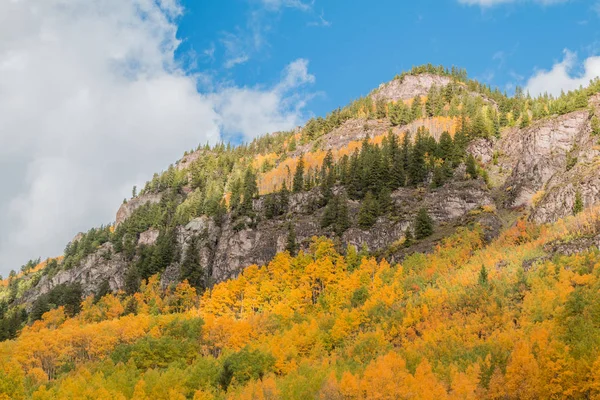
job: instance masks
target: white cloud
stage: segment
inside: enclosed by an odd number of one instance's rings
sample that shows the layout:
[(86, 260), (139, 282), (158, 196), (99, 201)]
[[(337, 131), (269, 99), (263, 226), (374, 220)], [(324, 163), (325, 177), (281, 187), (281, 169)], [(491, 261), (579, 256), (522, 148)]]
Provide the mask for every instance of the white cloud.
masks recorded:
[(295, 8), (303, 11), (307, 11), (311, 10), (314, 2), (304, 2), (300, 0), (259, 0), (262, 5), (266, 8), (273, 11), (277, 11), (283, 8)]
[(224, 132), (242, 133), (244, 140), (248, 141), (259, 135), (271, 132), (286, 130), (296, 126), (302, 122), (301, 111), (307, 100), (313, 95), (297, 93), (298, 89), (305, 85), (314, 83), (315, 77), (308, 72), (308, 61), (304, 59), (298, 59), (287, 66), (284, 71), (280, 82), (271, 89), (228, 87), (210, 96), (215, 105), (217, 111), (222, 118), (221, 122)]
[[(590, 57), (585, 60), (580, 64), (575, 53), (565, 50), (563, 60), (555, 64), (549, 71), (543, 70), (537, 71), (528, 81), (526, 87), (530, 94), (535, 96), (546, 92), (555, 96), (560, 95), (561, 91), (567, 91), (576, 89), (581, 86), (585, 86), (593, 79), (600, 76), (600, 56)], [(581, 73), (575, 73), (576, 67), (582, 67)]]
[(60, 254), (65, 244), (78, 232), (112, 221), (121, 200), (130, 194), (132, 185), (143, 182), (181, 156), (183, 151), (201, 143), (218, 141), (222, 136), (236, 131), (248, 138), (275, 129), (290, 129), (302, 120), (303, 99), (292, 90), (315, 79), (307, 72), (305, 60), (294, 61), (285, 71), (279, 84), (269, 88), (239, 88), (231, 86), (206, 94), (199, 93), (197, 87), (200, 81), (205, 87), (218, 86), (205, 74), (189, 75), (176, 64), (174, 53), (178, 46), (176, 17), (182, 12), (177, 0), (22, 0), (0, 2), (0, 163), (0, 180), (3, 185), (0, 196), (0, 273), (17, 268), (30, 258)]
[(485, 8), (491, 7), (504, 4), (516, 3), (525, 2), (531, 2), (539, 4), (545, 6), (568, 2), (571, 0), (458, 0), (458, 2), (462, 4), (479, 6)]

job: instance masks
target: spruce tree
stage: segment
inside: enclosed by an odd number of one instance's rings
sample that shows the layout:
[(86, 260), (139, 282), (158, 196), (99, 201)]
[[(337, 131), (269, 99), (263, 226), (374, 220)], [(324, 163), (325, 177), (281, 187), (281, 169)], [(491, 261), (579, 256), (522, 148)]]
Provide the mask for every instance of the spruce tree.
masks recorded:
[(445, 161), (447, 160), (451, 160), (455, 152), (453, 139), (447, 131), (444, 131), (440, 137), (438, 148), (438, 157)]
[(374, 225), (377, 219), (378, 215), (378, 203), (377, 201), (371, 192), (367, 192), (367, 193), (361, 205), (358, 215), (358, 224), (362, 229), (367, 229)]
[(476, 179), (478, 176), (478, 172), (475, 157), (471, 154), (469, 154), (467, 158), (466, 165), (466, 171), (468, 175), (469, 175), (471, 179)]
[(391, 191), (388, 187), (384, 187), (380, 192), (378, 196), (378, 207), (379, 211), (381, 214), (385, 214), (390, 211), (391, 211), (392, 207), (392, 204)]
[(478, 278), (478, 282), (480, 286), (487, 286), (488, 282), (488, 273), (486, 268), (485, 267), (483, 264), (480, 270)]
[(530, 124), (529, 112), (525, 111), (522, 116), (520, 126), (521, 128), (525, 128), (529, 126)]
[(206, 279), (204, 270), (201, 265), (199, 246), (199, 238), (195, 235), (191, 240), (186, 251), (183, 261), (180, 267), (180, 281), (187, 280), (190, 285), (200, 291), (206, 290)]
[(598, 117), (594, 115), (591, 120), (591, 125), (592, 133), (595, 135), (600, 135), (600, 121)]
[(286, 251), (288, 251), (292, 257), (296, 256), (299, 249), (299, 247), (296, 241), (296, 235), (294, 227), (291, 222), (290, 222), (288, 226), (288, 234), (286, 244)]
[(416, 96), (413, 101), (411, 107), (411, 112), (412, 120), (414, 120), (419, 119), (423, 117), (422, 104), (422, 100), (420, 96)]
[(407, 227), (407, 228), (404, 235), (404, 247), (409, 247), (413, 244), (414, 240), (412, 231), (411, 231), (410, 227)]
[(576, 215), (583, 211), (584, 207), (584, 205), (582, 195), (580, 191), (578, 190), (575, 195), (575, 201), (573, 207), (573, 214)]
[(334, 230), (337, 235), (340, 236), (350, 227), (350, 224), (348, 212), (348, 201), (347, 196), (343, 194), (338, 196), (338, 201), (336, 217)]
[(433, 233), (433, 220), (429, 215), (426, 208), (421, 208), (418, 212), (415, 222), (415, 237), (420, 240), (425, 238), (429, 236)]
[(297, 193), (301, 192), (304, 188), (304, 163), (303, 156), (301, 156), (297, 164), (293, 179), (293, 193)]
[(410, 156), (409, 175), (410, 180), (413, 185), (417, 185), (423, 183), (427, 175), (427, 170), (425, 161), (426, 145), (426, 139), (422, 130), (419, 130)]
[(253, 208), (253, 200), (258, 194), (258, 186), (256, 180), (256, 176), (253, 172), (251, 168), (247, 168), (244, 178), (243, 191), (243, 197), (241, 207), (242, 214), (249, 216), (252, 212)]

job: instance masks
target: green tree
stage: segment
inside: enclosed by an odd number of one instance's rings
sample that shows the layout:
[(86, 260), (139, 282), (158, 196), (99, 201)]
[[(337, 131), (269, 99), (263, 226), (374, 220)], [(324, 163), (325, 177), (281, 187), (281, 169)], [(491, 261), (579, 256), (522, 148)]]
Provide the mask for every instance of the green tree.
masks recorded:
[(378, 202), (370, 191), (368, 191), (361, 205), (358, 215), (358, 225), (363, 229), (367, 229), (373, 226), (377, 219), (379, 211), (378, 206)]
[(244, 215), (248, 215), (252, 213), (253, 207), (253, 200), (258, 194), (258, 187), (255, 174), (250, 167), (246, 171), (244, 178), (243, 193), (243, 197), (241, 206), (241, 210)]
[(468, 175), (469, 175), (471, 179), (475, 179), (479, 176), (476, 161), (473, 155), (469, 154), (467, 158), (466, 165), (466, 171)]
[(479, 273), (478, 280), (479, 285), (483, 286), (487, 286), (488, 282), (488, 273), (486, 268), (485, 265), (482, 265), (482, 266)]
[(297, 164), (293, 179), (293, 193), (297, 193), (302, 191), (304, 187), (304, 163), (303, 156), (301, 156)]
[(416, 96), (413, 101), (411, 107), (411, 112), (413, 121), (414, 120), (419, 119), (423, 117), (422, 102), (422, 100), (420, 96)]
[(404, 247), (409, 247), (413, 244), (414, 240), (412, 231), (411, 231), (410, 227), (407, 227), (407, 228), (404, 235)]
[(415, 233), (415, 237), (420, 240), (430, 236), (433, 232), (433, 220), (429, 215), (426, 208), (422, 208), (418, 211), (415, 223), (415, 227), (414, 229)]
[(451, 160), (455, 152), (453, 139), (447, 131), (444, 131), (440, 137), (439, 141), (438, 150), (438, 157), (445, 161), (447, 160)]
[(207, 287), (206, 282), (206, 277), (205, 272), (201, 265), (199, 243), (199, 236), (193, 236), (190, 241), (183, 260), (180, 267), (180, 281), (187, 280), (190, 285), (200, 291), (204, 291)]
[(262, 379), (264, 375), (273, 370), (275, 363), (275, 359), (271, 354), (262, 352), (259, 350), (251, 350), (245, 348), (236, 353), (232, 353), (224, 359), (220, 380), (220, 384), (225, 391), (232, 382), (242, 385), (249, 381)]
[(572, 210), (574, 215), (578, 214), (583, 211), (584, 207), (584, 204), (581, 192), (578, 190), (575, 195), (575, 201), (573, 206), (573, 210)]
[(594, 135), (600, 135), (600, 121), (598, 117), (594, 115), (591, 120), (591, 124), (592, 132)]
[(286, 249), (290, 254), (292, 256), (296, 256), (297, 253), (299, 249), (299, 247), (296, 240), (296, 235), (294, 227), (291, 222), (288, 225), (288, 232), (286, 244)]

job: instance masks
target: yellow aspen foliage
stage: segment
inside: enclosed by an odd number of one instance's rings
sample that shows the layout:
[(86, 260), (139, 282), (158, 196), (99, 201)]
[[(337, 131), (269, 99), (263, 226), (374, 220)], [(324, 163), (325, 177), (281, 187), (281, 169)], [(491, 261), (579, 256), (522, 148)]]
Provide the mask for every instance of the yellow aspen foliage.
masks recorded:
[(518, 342), (512, 353), (510, 361), (506, 369), (506, 388), (510, 397), (526, 400), (533, 399), (537, 399), (542, 382), (540, 380), (540, 373), (539, 366), (534, 356), (531, 352), (527, 343), (523, 342)]

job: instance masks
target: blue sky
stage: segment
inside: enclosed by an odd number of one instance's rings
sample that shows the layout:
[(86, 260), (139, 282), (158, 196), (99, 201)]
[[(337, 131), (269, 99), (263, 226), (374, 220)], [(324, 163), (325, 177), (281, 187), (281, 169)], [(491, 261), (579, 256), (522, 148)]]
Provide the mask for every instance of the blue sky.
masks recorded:
[(217, 80), (228, 81), (244, 86), (269, 85), (279, 79), (281, 70), (291, 61), (301, 58), (309, 61), (308, 71), (315, 76), (315, 82), (309, 89), (316, 94), (307, 104), (306, 111), (319, 116), (346, 103), (414, 65), (428, 63), (460, 66), (466, 68), (471, 77), (509, 91), (516, 85), (526, 86), (527, 80), (539, 70), (548, 70), (565, 58), (565, 49), (575, 53), (578, 58), (570, 72), (574, 75), (582, 72), (582, 61), (600, 52), (600, 7), (592, 1), (524, 1), (467, 0), (462, 3), (456, 0), (428, 0), (415, 2), (386, 0), (364, 1), (315, 0), (311, 2), (276, 0), (215, 0), (184, 1), (185, 12), (179, 22), (179, 37), (184, 40), (178, 52), (179, 57), (189, 61), (189, 50), (196, 52), (197, 69)]

